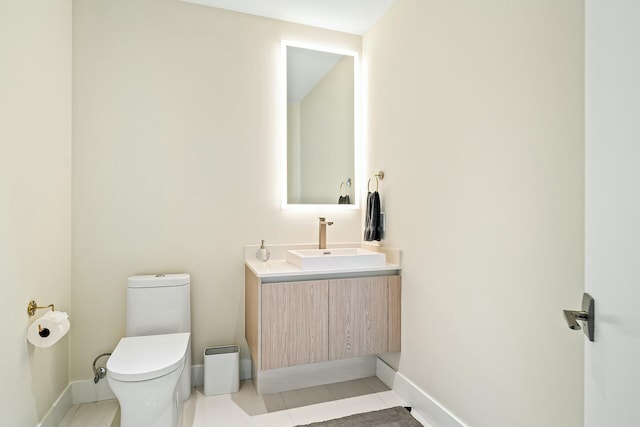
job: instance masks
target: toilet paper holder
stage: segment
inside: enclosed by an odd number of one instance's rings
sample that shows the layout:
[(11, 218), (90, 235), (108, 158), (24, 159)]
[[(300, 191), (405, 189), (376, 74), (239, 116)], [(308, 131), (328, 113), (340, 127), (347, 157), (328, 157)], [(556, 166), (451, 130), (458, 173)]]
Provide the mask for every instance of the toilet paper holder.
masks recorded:
[(27, 312), (30, 316), (34, 316), (37, 309), (44, 309), (51, 308), (52, 311), (55, 311), (55, 307), (54, 304), (50, 304), (46, 306), (37, 306), (36, 300), (32, 300), (28, 303)]

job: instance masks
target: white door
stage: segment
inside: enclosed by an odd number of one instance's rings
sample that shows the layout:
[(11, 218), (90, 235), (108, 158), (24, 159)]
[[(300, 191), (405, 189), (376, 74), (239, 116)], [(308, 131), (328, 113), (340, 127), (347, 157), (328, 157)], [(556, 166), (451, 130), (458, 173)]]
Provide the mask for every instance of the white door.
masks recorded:
[(586, 229), (585, 290), (595, 299), (595, 342), (585, 341), (585, 427), (640, 427), (640, 0), (586, 0)]

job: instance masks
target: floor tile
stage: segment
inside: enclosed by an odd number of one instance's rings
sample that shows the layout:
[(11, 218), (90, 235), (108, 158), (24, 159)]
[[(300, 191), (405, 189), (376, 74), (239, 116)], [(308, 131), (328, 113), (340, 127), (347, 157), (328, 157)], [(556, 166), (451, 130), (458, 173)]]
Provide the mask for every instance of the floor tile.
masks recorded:
[(287, 409), (297, 408), (303, 406), (311, 405), (330, 401), (334, 399), (328, 387), (323, 385), (324, 386), (319, 386), (284, 392), (281, 394)]
[(197, 402), (196, 389), (192, 389), (191, 397), (186, 401), (184, 403), (182, 417), (182, 427), (189, 427), (193, 426), (194, 421)]
[(193, 425), (188, 427), (211, 427), (212, 425), (230, 427), (246, 427), (252, 424), (251, 417), (233, 402), (230, 395), (206, 396), (198, 392), (197, 399), (196, 408)]
[(231, 394), (231, 398), (235, 404), (244, 410), (248, 415), (252, 416), (264, 414), (268, 412), (263, 397), (258, 395), (252, 380), (241, 381), (239, 392)]
[(344, 399), (373, 393), (373, 391), (367, 384), (364, 380), (360, 379), (359, 380), (355, 380), (331, 384), (327, 385), (334, 399)]
[(59, 427), (69, 427), (78, 410), (80, 406), (79, 404), (75, 404), (77, 405), (72, 405), (66, 413), (59, 425)]
[(264, 401), (265, 406), (268, 412), (275, 412), (280, 411), (288, 409), (287, 408), (281, 394), (279, 393), (275, 393), (262, 396)]
[(376, 376), (372, 376), (363, 379), (368, 386), (375, 392), (379, 392), (388, 391), (391, 389), (377, 377)]
[(292, 427), (296, 425), (293, 421), (288, 411), (282, 411), (271, 413), (256, 416), (251, 418), (251, 424), (247, 427)]
[(197, 390), (190, 399), (196, 400), (195, 404), (191, 403), (196, 408), (193, 423), (190, 425), (186, 424), (182, 427), (211, 427), (215, 426), (234, 427), (292, 427), (294, 424), (287, 410), (273, 413), (267, 413), (251, 416), (233, 400), (233, 395), (229, 395), (205, 396), (201, 391)]
[(116, 418), (119, 420), (119, 406), (117, 400), (108, 400), (74, 405), (71, 410), (67, 412), (60, 425), (62, 427), (112, 427)]
[(409, 406), (407, 402), (402, 399), (393, 391), (389, 390), (389, 391), (380, 392), (375, 394), (383, 401), (384, 401), (387, 407), (400, 406)]

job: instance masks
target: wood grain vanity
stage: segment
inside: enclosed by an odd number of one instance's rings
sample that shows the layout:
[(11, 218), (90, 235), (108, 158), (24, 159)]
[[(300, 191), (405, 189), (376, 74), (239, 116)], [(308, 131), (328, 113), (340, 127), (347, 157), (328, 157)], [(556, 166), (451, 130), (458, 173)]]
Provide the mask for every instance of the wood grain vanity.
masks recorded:
[[(400, 351), (401, 293), (401, 278), (398, 264), (377, 271), (331, 272), (288, 272), (278, 277), (278, 268), (288, 268), (276, 265), (269, 274), (263, 274), (258, 270), (259, 264), (247, 262), (245, 266), (245, 334), (252, 358), (254, 380), (259, 394), (311, 386), (329, 381), (324, 371), (332, 373), (331, 383), (341, 379), (339, 373), (341, 369), (346, 370), (344, 380), (352, 379), (358, 369), (353, 366), (358, 363), (370, 363), (372, 356), (380, 353)], [(363, 375), (371, 375), (364, 369)]]

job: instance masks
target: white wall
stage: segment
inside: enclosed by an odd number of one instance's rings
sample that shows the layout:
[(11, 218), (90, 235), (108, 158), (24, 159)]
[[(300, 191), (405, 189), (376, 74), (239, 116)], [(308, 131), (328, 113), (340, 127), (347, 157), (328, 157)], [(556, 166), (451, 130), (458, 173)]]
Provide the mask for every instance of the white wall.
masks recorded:
[[(71, 133), (71, 0), (34, 0), (30, 1), (5, 1), (0, 3), (0, 273), (0, 310), (3, 320), (3, 342), (0, 354), (0, 424), (18, 427), (35, 425), (68, 383), (68, 337), (64, 338), (52, 347), (38, 350), (26, 342), (26, 330), (32, 320), (26, 313), (27, 303), (33, 298), (41, 305), (55, 304), (57, 310), (70, 311), (70, 285), (71, 251), (70, 247), (71, 189), (70, 175)], [(35, 318), (45, 313), (39, 310)], [(75, 320), (71, 312), (72, 329)]]
[(324, 214), (335, 223), (328, 234), (328, 241), (360, 241), (360, 211), (332, 212), (281, 210), (278, 126), (280, 99), (280, 39), (335, 45), (343, 49), (360, 51), (362, 38), (170, 0), (87, 0), (74, 3), (73, 18), (73, 301), (74, 315), (83, 321), (71, 334), (71, 380), (91, 378), (91, 362), (98, 353), (112, 350), (124, 334), (126, 277), (132, 274), (162, 272), (189, 272), (192, 276), (193, 363), (202, 363), (202, 352), (205, 346), (234, 343), (242, 344), (242, 356), (249, 355), (244, 341), (243, 244), (307, 242), (317, 241), (318, 216)]
[(386, 178), (379, 184), (383, 207), (387, 214), (386, 245), (403, 249), (403, 350), (399, 360), (391, 360), (402, 373), (467, 424), (474, 427), (576, 427), (582, 425), (583, 337), (567, 328), (560, 311), (579, 303), (583, 289), (584, 161), (584, 13), (582, 1), (528, 0), (516, 2), (505, 0), (472, 1), (397, 0), (363, 39), (367, 102), (368, 173), (383, 169)]

